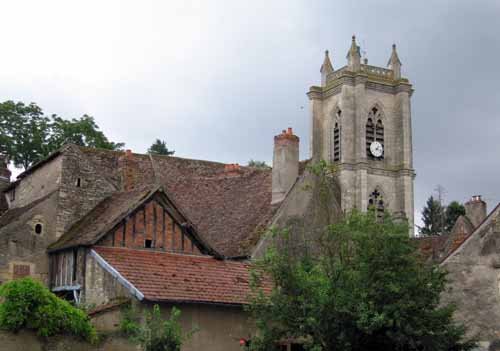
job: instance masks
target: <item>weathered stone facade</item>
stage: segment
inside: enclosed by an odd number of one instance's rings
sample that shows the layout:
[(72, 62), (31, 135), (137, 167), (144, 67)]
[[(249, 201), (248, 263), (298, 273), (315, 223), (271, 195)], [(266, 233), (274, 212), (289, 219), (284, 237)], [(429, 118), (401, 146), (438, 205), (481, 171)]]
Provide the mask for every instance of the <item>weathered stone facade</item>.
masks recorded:
[[(377, 203), (383, 202), (383, 207), (395, 215), (407, 219), (411, 229), (414, 223), (413, 182), (415, 174), (413, 168), (412, 147), (411, 112), (410, 100), (413, 90), (407, 79), (400, 77), (400, 63), (394, 47), (390, 62), (391, 70), (360, 63), (360, 53), (353, 36), (353, 42), (348, 54), (348, 65), (334, 71), (327, 55), (322, 70), (322, 87), (313, 86), (308, 93), (311, 103), (311, 157), (315, 160), (328, 160), (338, 165), (338, 179), (340, 184), (342, 209), (347, 210), (355, 208), (365, 211), (371, 203), (370, 195), (375, 192)], [(373, 141), (379, 141), (383, 147), (382, 157), (374, 157), (370, 151), (369, 119), (379, 128), (374, 133)], [(337, 126), (341, 141), (336, 145), (334, 132)]]
[(491, 345), (491, 350), (498, 350), (492, 346), (500, 343), (500, 262), (499, 258), (500, 250), (500, 204), (489, 215), (474, 231), (465, 242), (446, 258), (440, 265), (449, 272), (448, 278), (450, 282), (449, 288), (443, 296), (443, 303), (454, 303), (457, 307), (455, 318), (466, 325), (470, 335), (477, 336), (486, 349)]

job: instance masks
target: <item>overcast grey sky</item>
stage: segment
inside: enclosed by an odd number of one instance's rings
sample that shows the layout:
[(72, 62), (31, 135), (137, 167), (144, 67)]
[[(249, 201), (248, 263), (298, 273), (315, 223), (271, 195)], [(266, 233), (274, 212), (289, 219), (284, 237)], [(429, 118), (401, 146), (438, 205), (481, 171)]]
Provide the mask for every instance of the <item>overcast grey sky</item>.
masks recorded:
[(309, 121), (306, 92), (309, 86), (320, 82), (319, 69), (325, 49), (330, 49), (335, 69), (344, 66), (351, 35), (355, 33), (371, 64), (386, 66), (392, 42), (397, 43), (404, 74), (414, 83), (413, 108), (414, 156), (417, 175), (415, 186), (416, 211), (420, 209), (438, 183), (447, 189), (446, 199), (464, 201), (472, 194), (482, 194), (491, 208), (500, 201), (500, 0), (451, 1), (323, 1), (305, 0), (199, 1), (105, 0), (66, 1), (40, 0), (5, 1), (1, 3), (0, 101), (11, 99), (37, 103), (48, 113), (55, 113), (68, 118), (90, 113), (112, 141), (122, 141), (135, 152), (144, 152), (155, 138), (165, 139), (178, 156), (244, 164), (250, 159), (272, 161), (272, 136), (290, 125), (301, 138), (301, 157), (308, 157)]

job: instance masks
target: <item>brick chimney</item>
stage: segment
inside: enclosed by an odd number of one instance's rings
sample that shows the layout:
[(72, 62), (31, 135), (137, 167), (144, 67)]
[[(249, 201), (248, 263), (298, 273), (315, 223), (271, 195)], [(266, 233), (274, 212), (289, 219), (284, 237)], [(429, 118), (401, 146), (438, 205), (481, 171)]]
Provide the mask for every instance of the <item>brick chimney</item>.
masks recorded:
[(127, 149), (123, 155), (119, 157), (118, 163), (121, 170), (122, 182), (122, 190), (126, 191), (130, 191), (134, 189), (138, 182), (139, 178), (138, 163), (133, 154), (131, 150)]
[(487, 214), (487, 207), (486, 203), (482, 200), (481, 195), (474, 195), (469, 201), (464, 204), (466, 215), (471, 222), (475, 228), (486, 218)]
[(7, 188), (10, 184), (10, 180), (11, 174), (10, 170), (8, 168), (8, 161), (6, 157), (2, 155), (0, 155), (0, 214), (1, 214), (8, 209), (8, 205), (3, 190)]
[(235, 163), (237, 164), (226, 164), (224, 167), (224, 176), (228, 177), (235, 176), (239, 176), (242, 172), (242, 171), (239, 164)]
[(292, 128), (288, 128), (287, 130), (283, 130), (282, 133), (274, 137), (274, 149), (272, 175), (272, 204), (279, 203), (284, 199), (286, 194), (295, 182), (298, 176), (299, 164), (299, 137), (293, 134)]

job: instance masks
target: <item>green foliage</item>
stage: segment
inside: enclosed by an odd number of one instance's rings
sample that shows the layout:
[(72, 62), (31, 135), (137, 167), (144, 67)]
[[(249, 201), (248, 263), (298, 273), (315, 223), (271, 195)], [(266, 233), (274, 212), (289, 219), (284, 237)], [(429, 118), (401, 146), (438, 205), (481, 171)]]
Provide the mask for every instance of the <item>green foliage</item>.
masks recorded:
[(443, 233), (444, 225), (444, 210), (439, 201), (435, 200), (433, 196), (430, 196), (426, 203), (426, 204), (422, 211), (422, 219), (424, 226), (420, 228), (420, 234), (425, 235), (440, 235)]
[(27, 105), (21, 102), (6, 101), (0, 104), (0, 152), (13, 161), (16, 167), (25, 168), (42, 159), (69, 141), (78, 145), (115, 150), (123, 147), (124, 143), (114, 143), (108, 140), (104, 133), (100, 131), (93, 117), (85, 115), (78, 119), (66, 120), (56, 115), (48, 117), (44, 115), (42, 109), (34, 103)]
[(172, 308), (169, 319), (165, 320), (161, 315), (160, 307), (154, 304), (152, 312), (147, 312), (143, 322), (141, 324), (141, 318), (133, 306), (129, 306), (122, 314), (122, 320), (120, 326), (121, 331), (133, 341), (141, 345), (143, 351), (180, 351), (183, 343), (188, 340), (196, 330), (193, 330), (184, 334), (178, 320), (181, 314), (180, 310), (174, 307)]
[(271, 167), (267, 165), (265, 161), (260, 161), (251, 159), (250, 161), (249, 159), (247, 166), (250, 167), (261, 169), (270, 169)]
[(157, 140), (152, 144), (148, 150), (148, 153), (152, 154), (165, 155), (172, 155), (176, 152), (173, 150), (169, 150), (166, 145), (166, 142), (159, 139), (155, 139)]
[[(362, 213), (354, 211), (340, 222), (329, 226), (313, 248), (304, 251), (300, 256), (290, 254), (289, 247), (293, 247), (293, 243), (287, 243), (288, 237), (282, 232), (275, 233), (282, 242), (278, 245), (272, 246), (261, 260), (256, 263), (252, 275), (253, 294), (249, 308), (259, 332), (252, 342), (252, 350), (271, 350), (277, 340), (295, 340), (302, 341), (307, 350), (323, 351), (336, 350), (389, 350), (448, 351), (471, 350), (475, 342), (464, 340), (464, 328), (452, 321), (453, 307), (440, 304), (440, 295), (446, 284), (446, 273), (438, 267), (423, 263), (414, 244), (409, 237), (407, 223), (395, 223), (387, 213), (383, 219), (377, 219), (375, 213)], [(264, 275), (275, 284), (271, 294), (265, 295), (259, 287)]]
[(446, 208), (445, 215), (445, 226), (444, 230), (447, 232), (451, 231), (456, 221), (461, 215), (465, 215), (465, 208), (463, 205), (456, 201), (452, 201)]
[(90, 322), (88, 316), (81, 310), (74, 307), (66, 301), (60, 299), (52, 293), (40, 283), (29, 278), (25, 278), (9, 282), (0, 286), (0, 297), (4, 298), (0, 306), (0, 328), (10, 331), (16, 332), (22, 329), (28, 329), (35, 330), (39, 336), (50, 336), (62, 334), (67, 334), (80, 337), (92, 343), (97, 341), (96, 331)]

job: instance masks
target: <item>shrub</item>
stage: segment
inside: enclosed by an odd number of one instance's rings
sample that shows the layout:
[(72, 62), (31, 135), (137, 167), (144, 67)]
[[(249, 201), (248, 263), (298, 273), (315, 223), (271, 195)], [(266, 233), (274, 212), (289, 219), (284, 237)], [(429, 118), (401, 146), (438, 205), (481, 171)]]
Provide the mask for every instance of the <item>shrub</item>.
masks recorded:
[(154, 305), (152, 312), (147, 312), (143, 323), (140, 323), (140, 317), (135, 309), (131, 306), (124, 311), (120, 327), (121, 331), (126, 335), (134, 342), (140, 344), (144, 351), (180, 351), (183, 343), (189, 339), (196, 329), (184, 334), (178, 321), (181, 311), (173, 306), (169, 319), (164, 320), (161, 315), (160, 309), (158, 305)]
[(97, 338), (95, 329), (90, 322), (88, 316), (81, 310), (74, 307), (66, 301), (59, 298), (40, 283), (29, 278), (25, 278), (12, 281), (0, 286), (0, 295), (3, 299), (3, 303), (0, 304), (0, 328), (10, 331), (16, 332), (22, 329), (28, 329), (35, 330), (39, 336), (50, 336), (64, 334), (74, 335), (82, 338), (92, 343), (96, 342)]

